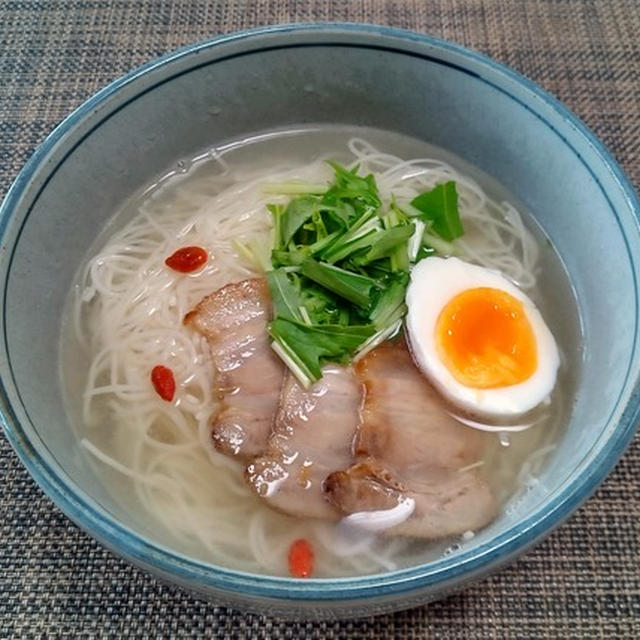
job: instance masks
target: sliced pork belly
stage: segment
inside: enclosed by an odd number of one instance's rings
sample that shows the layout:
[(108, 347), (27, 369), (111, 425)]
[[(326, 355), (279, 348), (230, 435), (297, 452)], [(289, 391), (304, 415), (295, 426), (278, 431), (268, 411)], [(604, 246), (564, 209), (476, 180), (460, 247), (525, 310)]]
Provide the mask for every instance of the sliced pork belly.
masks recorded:
[(323, 369), (323, 377), (306, 391), (291, 374), (287, 375), (282, 391), (280, 406), (266, 452), (248, 465), (245, 476), (250, 486), (274, 508), (295, 516), (315, 518), (337, 519), (341, 516), (327, 501), (322, 490), (323, 481), (331, 471), (349, 466), (353, 463), (352, 449), (354, 437), (359, 420), (359, 408), (361, 401), (361, 389), (352, 369), (329, 365)]
[(372, 456), (399, 472), (405, 480), (422, 480), (425, 473), (444, 468), (459, 469), (477, 461), (482, 444), (482, 434), (476, 430), (464, 426), (447, 412), (440, 396), (415, 365), (403, 340), (386, 342), (369, 353), (357, 363), (356, 372), (365, 387), (365, 398), (362, 413), (362, 425), (359, 431), (355, 451), (356, 455), (363, 457)]
[(330, 500), (343, 513), (349, 514), (353, 513), (390, 510), (397, 506), (408, 491), (407, 487), (401, 483), (384, 467), (371, 457), (355, 464), (344, 471), (335, 471), (325, 479), (324, 490)]
[(366, 460), (344, 471), (335, 472), (329, 475), (325, 484), (325, 490), (332, 504), (346, 515), (385, 511), (390, 513), (409, 499), (413, 502), (412, 509), (404, 510), (409, 516), (400, 523), (385, 530), (385, 534), (431, 539), (443, 538), (481, 528), (495, 517), (496, 507), (495, 500), (485, 481), (475, 471), (457, 472), (449, 469), (431, 483), (423, 483), (417, 492), (398, 481), (396, 477), (374, 460)]
[(360, 462), (351, 468), (330, 475), (325, 485), (326, 494), (331, 503), (344, 514), (390, 509), (407, 496), (415, 502), (413, 513), (404, 522), (389, 529), (387, 533), (433, 539), (461, 533), (484, 526), (494, 518), (496, 511), (495, 499), (489, 487), (477, 471), (464, 469), (481, 459), (483, 447), (482, 434), (459, 423), (447, 413), (438, 395), (415, 366), (404, 342), (388, 342), (375, 349), (357, 364), (356, 371), (366, 390), (361, 423), (355, 444), (355, 452)]
[(214, 391), (221, 402), (220, 409), (212, 422), (212, 439), (215, 447), (223, 453), (246, 461), (264, 451), (278, 404), (285, 367), (270, 347), (267, 325), (271, 317), (271, 301), (266, 279), (250, 279), (226, 285), (201, 301), (184, 319), (185, 324), (193, 326), (207, 338), (216, 370)]

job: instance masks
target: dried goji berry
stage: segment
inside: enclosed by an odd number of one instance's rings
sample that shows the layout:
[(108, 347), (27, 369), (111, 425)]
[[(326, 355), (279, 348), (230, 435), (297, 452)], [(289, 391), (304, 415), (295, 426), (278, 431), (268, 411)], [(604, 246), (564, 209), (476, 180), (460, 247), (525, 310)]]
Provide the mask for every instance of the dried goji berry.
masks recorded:
[(173, 270), (183, 273), (191, 273), (199, 268), (207, 262), (208, 256), (206, 250), (198, 246), (188, 246), (179, 249), (165, 260), (165, 264)]

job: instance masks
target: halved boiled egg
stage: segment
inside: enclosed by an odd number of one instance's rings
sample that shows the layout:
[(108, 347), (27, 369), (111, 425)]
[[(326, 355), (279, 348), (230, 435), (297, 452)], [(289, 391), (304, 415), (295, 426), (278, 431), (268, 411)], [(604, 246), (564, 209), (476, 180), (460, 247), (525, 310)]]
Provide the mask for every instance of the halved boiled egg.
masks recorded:
[(559, 362), (559, 354), (554, 338), (533, 302), (511, 282), (499, 273), (455, 258), (430, 257), (421, 261), (413, 268), (406, 298), (408, 309), (406, 320), (408, 338), (416, 363), (433, 384), (453, 403), (468, 411), (486, 416), (515, 416), (529, 411), (548, 398), (555, 384)]

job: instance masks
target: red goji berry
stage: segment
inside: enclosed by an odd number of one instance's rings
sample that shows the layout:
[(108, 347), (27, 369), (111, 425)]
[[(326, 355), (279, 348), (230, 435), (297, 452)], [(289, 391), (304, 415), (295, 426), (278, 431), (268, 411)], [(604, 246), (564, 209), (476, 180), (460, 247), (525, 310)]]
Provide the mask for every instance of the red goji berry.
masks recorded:
[(165, 260), (165, 264), (172, 269), (181, 273), (191, 273), (199, 268), (207, 262), (208, 256), (206, 250), (198, 246), (188, 246), (179, 249)]
[(298, 578), (305, 578), (310, 576), (313, 572), (314, 554), (310, 544), (306, 539), (298, 539), (291, 544), (288, 555), (289, 570), (291, 575)]
[(155, 390), (162, 399), (169, 402), (172, 401), (175, 393), (176, 385), (172, 370), (162, 365), (153, 366), (151, 373), (151, 380)]

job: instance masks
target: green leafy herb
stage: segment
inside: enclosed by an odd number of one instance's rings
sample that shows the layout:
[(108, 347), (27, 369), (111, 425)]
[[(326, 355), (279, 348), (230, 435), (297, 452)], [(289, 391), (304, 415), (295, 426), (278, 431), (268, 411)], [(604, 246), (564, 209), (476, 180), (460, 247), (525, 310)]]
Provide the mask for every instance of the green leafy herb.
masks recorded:
[[(414, 232), (414, 225), (410, 224), (405, 226), (397, 226), (378, 232), (375, 238), (371, 238), (368, 244), (370, 249), (355, 262), (359, 265), (366, 265), (382, 258), (395, 256), (397, 258), (397, 251), (399, 247), (406, 252), (406, 244), (408, 239), (411, 238)], [(400, 270), (408, 270), (408, 264), (406, 268)], [(402, 258), (399, 262), (398, 263), (402, 262)]]
[(284, 206), (277, 204), (268, 204), (267, 207), (268, 211), (272, 214), (273, 222), (273, 250), (278, 250), (284, 247), (282, 241), (282, 219), (284, 214), (285, 208)]
[(277, 318), (269, 324), (269, 333), (276, 343), (280, 345), (287, 356), (303, 374), (302, 382), (305, 386), (321, 377), (321, 360), (330, 360), (344, 364), (348, 361), (350, 354), (369, 337), (375, 333), (375, 329), (372, 325), (362, 326), (322, 325), (306, 325), (281, 318)]
[(369, 314), (370, 321), (374, 324), (377, 329), (383, 329), (387, 326), (392, 324), (403, 317), (406, 312), (406, 306), (404, 301), (406, 288), (408, 284), (408, 274), (404, 273), (397, 275), (387, 283), (376, 303)]
[(292, 180), (288, 182), (272, 183), (266, 183), (262, 185), (262, 192), (268, 194), (291, 195), (297, 195), (301, 194), (306, 195), (320, 195), (325, 193), (327, 186), (325, 185)]
[(332, 187), (325, 193), (325, 202), (348, 199), (355, 208), (369, 208), (376, 209), (381, 206), (381, 202), (375, 180), (372, 173), (365, 177), (357, 176), (358, 167), (348, 170), (337, 163), (333, 162), (329, 162), (335, 173), (335, 181)]
[(300, 310), (303, 305), (303, 301), (298, 288), (291, 281), (287, 273), (284, 269), (280, 268), (267, 273), (267, 279), (274, 306), (274, 316), (288, 320), (297, 321), (303, 321), (303, 317)]
[(373, 209), (368, 209), (358, 218), (354, 221), (350, 227), (346, 230), (322, 253), (322, 257), (329, 262), (336, 262), (343, 259), (352, 252), (352, 249), (355, 242), (370, 235), (382, 227), (381, 222)]
[(422, 212), (422, 219), (433, 222), (432, 229), (445, 240), (451, 241), (463, 234), (463, 230), (458, 211), (458, 197), (455, 181), (450, 181), (438, 185), (430, 191), (419, 195), (411, 201), (411, 205)]
[(424, 245), (419, 248), (416, 258), (416, 263), (423, 259), (429, 257), (436, 255), (437, 251), (433, 248)]
[(456, 248), (452, 243), (442, 239), (442, 238), (428, 232), (429, 231), (424, 231), (422, 237), (423, 245), (434, 250), (442, 255), (456, 255), (458, 252)]
[(377, 284), (374, 279), (342, 269), (333, 265), (316, 261), (310, 258), (301, 263), (301, 271), (306, 277), (346, 300), (364, 308), (369, 307), (371, 300), (371, 289)]
[(294, 235), (304, 224), (307, 220), (311, 219), (318, 209), (319, 203), (318, 197), (310, 196), (303, 196), (292, 200), (285, 209), (282, 216), (281, 231), (282, 246), (287, 246)]
[(268, 272), (273, 267), (268, 253), (268, 248), (260, 244), (253, 239), (246, 243), (245, 243), (235, 239), (232, 241), (232, 245), (237, 252), (260, 271)]
[(267, 205), (273, 219), (273, 244), (268, 261), (265, 257), (265, 251), (256, 246), (237, 244), (241, 253), (266, 270), (274, 308), (274, 318), (269, 327), (273, 348), (303, 385), (307, 386), (322, 376), (322, 366), (328, 362), (347, 363), (398, 332), (407, 310), (405, 299), (411, 265), (435, 253), (452, 254), (456, 247), (450, 241), (462, 234), (458, 211), (455, 183), (450, 182), (422, 194), (400, 208), (393, 197), (388, 205), (383, 203), (373, 175), (359, 176), (357, 167), (348, 169), (330, 161), (335, 180), (327, 187), (294, 181), (266, 186), (264, 191), (294, 196), (287, 205)]

